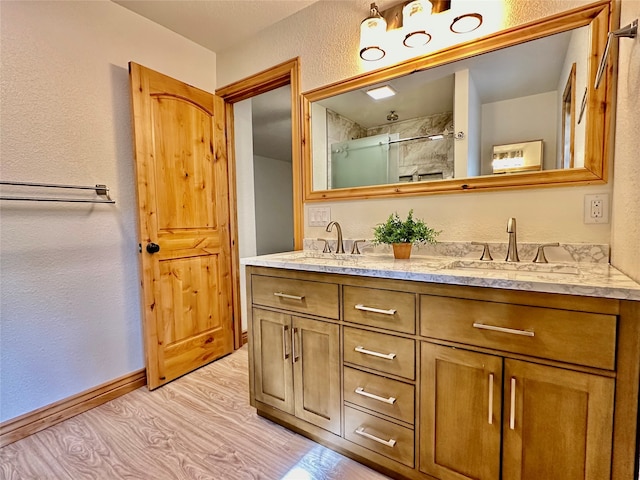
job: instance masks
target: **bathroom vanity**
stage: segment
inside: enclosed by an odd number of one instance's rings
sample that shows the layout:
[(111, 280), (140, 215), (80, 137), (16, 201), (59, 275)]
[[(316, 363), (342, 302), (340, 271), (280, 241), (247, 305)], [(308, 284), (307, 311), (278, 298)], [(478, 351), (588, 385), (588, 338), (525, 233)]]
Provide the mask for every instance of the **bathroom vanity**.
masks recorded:
[(260, 415), (289, 428), (392, 477), (414, 479), (631, 480), (635, 478), (640, 360), (640, 286), (608, 265), (545, 265), (535, 268), (523, 263), (514, 267), (504, 263), (482, 264), (438, 257), (421, 257), (395, 262), (391, 257), (335, 255), (301, 251), (246, 259), (251, 402)]

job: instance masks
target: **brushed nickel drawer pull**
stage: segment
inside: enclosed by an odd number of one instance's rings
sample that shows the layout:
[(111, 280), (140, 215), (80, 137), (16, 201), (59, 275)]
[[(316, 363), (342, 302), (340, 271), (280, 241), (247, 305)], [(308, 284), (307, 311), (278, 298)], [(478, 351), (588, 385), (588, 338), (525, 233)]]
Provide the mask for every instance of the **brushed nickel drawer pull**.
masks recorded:
[(511, 381), (511, 390), (510, 395), (511, 399), (510, 410), (510, 415), (509, 426), (511, 430), (515, 430), (515, 416), (516, 388), (516, 378), (512, 376)]
[(364, 437), (382, 444), (389, 447), (394, 447), (396, 443), (396, 440), (392, 439), (386, 440), (381, 439), (364, 431), (364, 427), (360, 427), (355, 430), (355, 433)]
[(397, 398), (393, 397), (389, 397), (387, 398), (383, 397), (367, 392), (361, 387), (357, 387), (355, 390), (355, 393), (375, 400), (389, 404), (394, 404)]
[(299, 358), (299, 353), (301, 352), (297, 352), (296, 345), (296, 337), (298, 334), (298, 328), (293, 328), (292, 333), (292, 351), (293, 363), (295, 363)]
[(297, 295), (292, 295), (281, 292), (274, 292), (274, 296), (282, 298), (296, 300), (300, 301), (304, 299), (306, 297)]
[(282, 340), (283, 356), (283, 360), (287, 360), (289, 358), (289, 354), (286, 347), (287, 346), (286, 339), (287, 336), (286, 333), (288, 329), (288, 326), (283, 325), (282, 328)]
[(395, 315), (396, 311), (395, 309), (387, 309), (389, 310), (375, 308), (373, 307), (369, 307), (362, 304), (355, 304), (355, 309), (359, 310), (364, 311), (383, 314), (392, 316)]
[(365, 349), (363, 346), (358, 346), (353, 349), (357, 352), (373, 356), (390, 360), (392, 360), (396, 357), (396, 353), (391, 353), (385, 354)]
[(475, 322), (477, 323), (473, 323), (473, 327), (475, 328), (499, 332), (530, 337), (534, 337), (535, 335), (534, 331), (522, 330), (514, 329), (484, 324)]
[(488, 422), (491, 426), (493, 423), (493, 401), (494, 391), (493, 393), (494, 385), (494, 374), (490, 372), (489, 377), (489, 387), (488, 418)]

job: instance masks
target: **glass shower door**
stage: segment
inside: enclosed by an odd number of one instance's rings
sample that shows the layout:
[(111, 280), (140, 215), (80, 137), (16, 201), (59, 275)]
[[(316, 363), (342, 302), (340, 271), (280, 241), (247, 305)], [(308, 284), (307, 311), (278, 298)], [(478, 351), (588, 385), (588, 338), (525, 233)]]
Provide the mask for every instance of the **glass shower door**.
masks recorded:
[(392, 165), (389, 154), (389, 144), (390, 136), (385, 134), (331, 144), (331, 148), (330, 188), (344, 188), (385, 184), (397, 182), (397, 178), (390, 178), (397, 169), (397, 166)]

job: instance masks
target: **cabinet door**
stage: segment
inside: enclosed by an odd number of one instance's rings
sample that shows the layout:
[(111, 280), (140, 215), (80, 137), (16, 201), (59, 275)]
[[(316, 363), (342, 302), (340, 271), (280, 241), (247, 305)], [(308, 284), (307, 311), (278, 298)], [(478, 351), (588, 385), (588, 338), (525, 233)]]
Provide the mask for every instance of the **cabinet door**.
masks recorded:
[[(500, 476), (501, 410), (502, 384), (502, 358), (494, 356), (436, 345), (423, 342), (421, 348), (420, 447), (420, 470), (443, 480), (498, 480)], [(508, 475), (502, 478), (513, 480)]]
[(297, 317), (293, 317), (292, 348), (294, 371), (295, 413), (297, 417), (334, 433), (340, 435), (340, 419), (341, 391), (339, 353), (339, 329), (338, 325), (320, 321)]
[(505, 402), (503, 428), (503, 478), (511, 480), (605, 480), (610, 478), (614, 385), (614, 379), (513, 360), (505, 360)]
[(254, 380), (255, 398), (259, 401), (289, 413), (294, 414), (293, 377), (291, 359), (291, 319), (289, 315), (257, 309), (253, 309), (253, 316)]

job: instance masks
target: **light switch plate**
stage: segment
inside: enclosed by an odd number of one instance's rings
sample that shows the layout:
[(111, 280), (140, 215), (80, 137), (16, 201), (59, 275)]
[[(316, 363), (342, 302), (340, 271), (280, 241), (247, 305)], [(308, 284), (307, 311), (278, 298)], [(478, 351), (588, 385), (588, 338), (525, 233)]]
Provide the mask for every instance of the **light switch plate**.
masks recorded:
[(330, 207), (308, 207), (308, 226), (326, 226), (331, 220), (331, 211)]
[(609, 194), (589, 194), (584, 196), (584, 224), (605, 224), (609, 223)]

